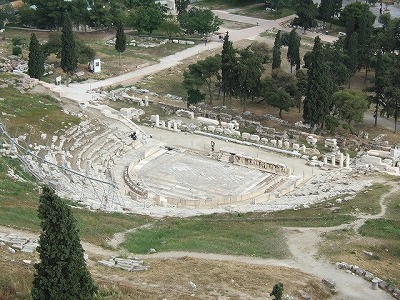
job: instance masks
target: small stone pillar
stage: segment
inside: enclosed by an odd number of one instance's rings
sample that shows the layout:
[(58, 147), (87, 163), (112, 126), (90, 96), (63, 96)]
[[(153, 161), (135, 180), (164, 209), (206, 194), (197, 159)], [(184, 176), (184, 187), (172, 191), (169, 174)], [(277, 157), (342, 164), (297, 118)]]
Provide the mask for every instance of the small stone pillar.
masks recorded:
[(154, 123), (155, 121), (155, 125), (157, 128), (160, 124), (159, 123), (159, 116), (157, 113), (157, 116), (156, 114), (154, 119), (155, 119)]
[(145, 96), (144, 99), (144, 105), (147, 106), (149, 105), (148, 96)]
[(350, 156), (347, 152), (346, 156), (346, 160), (345, 164), (346, 168), (349, 168), (350, 162)]
[(336, 162), (336, 157), (337, 156), (333, 155), (331, 157), (332, 162), (332, 166), (335, 166)]
[(328, 163), (327, 156), (325, 155), (323, 159), (324, 166), (325, 165), (329, 164)]
[(177, 122), (173, 122), (173, 129), (174, 131), (178, 131), (178, 129)]
[(341, 168), (343, 168), (344, 157), (343, 153), (340, 153), (339, 166)]
[(372, 282), (372, 288), (373, 290), (377, 290), (378, 288), (378, 286), (381, 281), (380, 279), (375, 277), (376, 278), (373, 278), (371, 282)]

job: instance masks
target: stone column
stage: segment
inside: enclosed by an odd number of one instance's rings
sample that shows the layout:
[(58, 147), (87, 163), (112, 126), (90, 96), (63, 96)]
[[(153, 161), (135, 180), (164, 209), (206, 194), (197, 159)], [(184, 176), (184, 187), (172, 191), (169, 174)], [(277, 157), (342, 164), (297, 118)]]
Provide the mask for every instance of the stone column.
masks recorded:
[(350, 156), (347, 152), (346, 156), (346, 160), (345, 164), (346, 168), (351, 168), (349, 167), (350, 161)]
[(333, 155), (331, 156), (332, 162), (332, 166), (335, 166), (336, 162), (336, 158), (335, 155)]
[(328, 161), (327, 160), (327, 156), (325, 155), (323, 159), (324, 166), (325, 165), (327, 165)]
[(173, 129), (174, 131), (178, 131), (177, 122), (174, 121), (173, 124)]
[(342, 168), (343, 168), (344, 157), (343, 153), (340, 153), (339, 167)]

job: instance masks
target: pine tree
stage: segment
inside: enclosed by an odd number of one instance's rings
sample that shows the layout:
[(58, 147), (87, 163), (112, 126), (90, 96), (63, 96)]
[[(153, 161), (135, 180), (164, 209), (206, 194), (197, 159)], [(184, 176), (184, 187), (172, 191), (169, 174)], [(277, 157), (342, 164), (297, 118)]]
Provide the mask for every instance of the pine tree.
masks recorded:
[(331, 108), (331, 97), (333, 93), (333, 85), (325, 59), (321, 39), (317, 36), (315, 40), (311, 59), (311, 63), (308, 70), (307, 88), (304, 102), (303, 115), (304, 121), (311, 126), (313, 133), (315, 130), (317, 125), (323, 125), (325, 118), (329, 113)]
[(115, 49), (118, 51), (119, 55), (119, 65), (121, 65), (121, 53), (123, 53), (125, 51), (126, 47), (126, 35), (124, 31), (124, 27), (123, 26), (122, 21), (118, 21), (117, 24), (117, 28), (115, 45)]
[(80, 243), (76, 222), (69, 207), (55, 194), (53, 190), (45, 186), (39, 200), (39, 217), (41, 220), (42, 234), (40, 235), (38, 251), (40, 256), (40, 262), (35, 265), (36, 272), (34, 277), (31, 295), (34, 300), (41, 300), (45, 299), (58, 300), (87, 300), (92, 299), (97, 289), (86, 266), (83, 254), (83, 249)]
[(67, 77), (66, 85), (69, 86), (69, 77), (76, 71), (78, 62), (76, 42), (72, 30), (72, 24), (68, 14), (64, 14), (64, 20), (61, 39), (62, 44), (61, 55), (61, 66), (62, 70), (66, 73)]
[(295, 29), (292, 29), (292, 30), (289, 35), (288, 43), (288, 47), (287, 58), (290, 63), (291, 69), (291, 74), (292, 72), (292, 68), (295, 64), (297, 71), (300, 67), (300, 52), (299, 54), (300, 48), (300, 37), (297, 33)]
[(235, 83), (236, 82), (235, 69), (236, 63), (235, 50), (231, 41), (229, 41), (229, 36), (228, 31), (224, 38), (223, 47), (221, 55), (221, 76), (223, 95), (223, 105), (226, 106), (226, 95), (229, 95), (230, 100), (234, 91)]
[(28, 75), (33, 78), (39, 79), (40, 80), (45, 71), (44, 69), (44, 65), (45, 57), (43, 51), (35, 34), (33, 33), (32, 32), (31, 36), (29, 48), (28, 70)]
[(281, 31), (279, 30), (275, 38), (273, 49), (272, 68), (273, 69), (275, 69), (280, 68), (281, 64), (281, 51), (280, 49), (282, 45), (281, 36)]

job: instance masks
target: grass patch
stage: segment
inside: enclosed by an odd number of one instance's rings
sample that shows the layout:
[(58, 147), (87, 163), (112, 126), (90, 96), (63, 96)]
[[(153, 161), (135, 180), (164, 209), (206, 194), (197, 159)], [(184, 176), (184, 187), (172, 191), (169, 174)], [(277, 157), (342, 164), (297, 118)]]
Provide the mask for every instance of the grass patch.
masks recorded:
[(385, 216), (387, 218), (398, 220), (400, 220), (400, 193), (395, 193), (397, 194), (393, 194), (386, 198), (387, 206), (387, 208)]
[(115, 233), (120, 232), (140, 226), (151, 221), (150, 217), (138, 215), (130, 215), (118, 213), (94, 212), (81, 209), (73, 209), (73, 213), (77, 221), (78, 227), (80, 231), (80, 236), (82, 240), (101, 246), (105, 243), (106, 239), (111, 238)]
[(135, 253), (146, 253), (150, 248), (154, 248), (158, 251), (192, 251), (208, 253), (215, 253), (252, 256), (270, 258), (284, 258), (287, 254), (287, 246), (282, 236), (277, 228), (270, 226), (262, 222), (249, 221), (245, 220), (241, 222), (229, 221), (216, 221), (209, 222), (208, 218), (198, 218), (194, 219), (165, 219), (149, 229), (143, 229), (129, 235), (123, 246), (128, 250)]
[(307, 209), (291, 210), (285, 210), (274, 212), (268, 214), (268, 218), (269, 222), (273, 222), (274, 224), (286, 227), (328, 227), (337, 226), (342, 224), (346, 224), (350, 223), (356, 219), (354, 216), (343, 214), (336, 213), (332, 210), (323, 206), (323, 204), (320, 204)]
[(381, 239), (394, 240), (400, 241), (400, 220), (374, 219), (376, 220), (367, 220), (364, 224), (359, 230), (363, 236), (373, 237)]
[[(10, 135), (15, 136), (23, 134), (30, 135), (31, 140), (38, 140), (41, 133), (52, 135), (59, 131), (79, 123), (79, 118), (66, 114), (63, 112), (56, 99), (45, 95), (30, 94), (28, 93), (22, 94), (16, 89), (10, 87), (1, 89), (1, 97), (5, 99), (0, 102), (0, 110), (7, 115), (2, 116), (2, 121)], [(0, 75), (0, 82), (2, 77)]]
[(381, 210), (380, 204), (379, 204), (381, 197), (390, 191), (390, 186), (381, 184), (374, 184), (368, 189), (357, 194), (354, 198), (349, 201), (342, 203), (340, 207), (340, 213), (363, 213), (375, 215), (379, 213)]

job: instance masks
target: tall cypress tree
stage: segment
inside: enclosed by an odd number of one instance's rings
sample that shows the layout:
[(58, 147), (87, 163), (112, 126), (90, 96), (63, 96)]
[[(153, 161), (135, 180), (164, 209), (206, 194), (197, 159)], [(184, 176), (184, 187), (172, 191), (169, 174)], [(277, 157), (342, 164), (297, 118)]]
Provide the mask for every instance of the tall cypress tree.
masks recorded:
[(300, 67), (300, 52), (299, 54), (300, 46), (300, 37), (297, 33), (295, 29), (292, 29), (292, 30), (289, 35), (288, 43), (288, 47), (287, 58), (290, 63), (291, 69), (291, 74), (292, 72), (292, 68), (295, 64), (297, 71)]
[(123, 26), (122, 21), (119, 20), (117, 23), (117, 27), (115, 47), (119, 54), (119, 65), (121, 65), (121, 53), (123, 53), (125, 51), (126, 47), (126, 35), (124, 31), (124, 27)]
[(35, 265), (36, 272), (34, 276), (33, 285), (31, 291), (31, 295), (34, 300), (41, 300), (45, 299), (58, 300), (87, 300), (92, 299), (97, 289), (86, 266), (83, 254), (83, 249), (80, 243), (76, 222), (69, 207), (55, 194), (53, 190), (45, 186), (39, 200), (39, 217), (41, 220), (41, 226), (43, 231), (40, 236), (38, 250), (40, 257), (40, 262)]
[(272, 68), (273, 69), (275, 69), (280, 68), (281, 64), (281, 50), (280, 50), (282, 45), (281, 36), (281, 31), (279, 30), (275, 38), (273, 49)]
[(78, 60), (76, 42), (72, 30), (72, 24), (68, 14), (64, 14), (64, 20), (61, 39), (62, 44), (61, 55), (61, 66), (62, 70), (66, 73), (67, 77), (67, 86), (69, 86), (69, 78), (77, 69)]
[(325, 118), (329, 113), (331, 108), (331, 97), (333, 93), (333, 85), (327, 64), (325, 61), (324, 52), (320, 38), (316, 36), (313, 49), (311, 56), (311, 63), (308, 70), (307, 88), (304, 102), (303, 117), (306, 123), (310, 124), (313, 133), (315, 130), (317, 125), (323, 125)]
[(235, 54), (236, 52), (231, 41), (229, 40), (229, 36), (228, 31), (224, 38), (223, 48), (221, 55), (221, 76), (223, 95), (223, 105), (226, 106), (226, 95), (229, 95), (229, 99), (231, 99), (232, 93), (233, 95), (236, 79), (235, 73), (236, 63), (236, 59)]
[(33, 33), (32, 32), (31, 36), (29, 48), (28, 70), (28, 75), (33, 78), (39, 79), (39, 81), (44, 73), (44, 65), (45, 57), (43, 51), (35, 34)]

